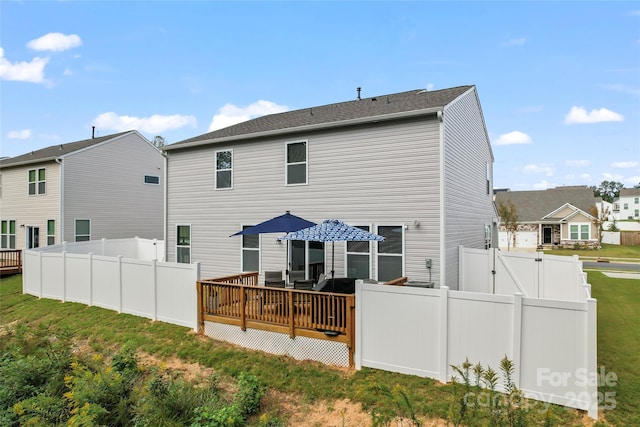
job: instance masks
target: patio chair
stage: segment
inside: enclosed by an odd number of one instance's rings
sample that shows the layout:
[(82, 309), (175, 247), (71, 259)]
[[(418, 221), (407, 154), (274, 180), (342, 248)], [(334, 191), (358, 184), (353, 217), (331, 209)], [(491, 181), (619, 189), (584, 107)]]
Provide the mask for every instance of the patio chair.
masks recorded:
[(305, 271), (303, 270), (291, 270), (289, 276), (289, 282), (290, 284), (294, 284), (296, 280), (304, 280), (305, 278)]
[(285, 288), (285, 280), (282, 279), (282, 271), (265, 271), (265, 286), (272, 287)]
[(312, 290), (313, 286), (314, 285), (313, 280), (295, 280), (294, 283), (294, 289), (303, 290)]

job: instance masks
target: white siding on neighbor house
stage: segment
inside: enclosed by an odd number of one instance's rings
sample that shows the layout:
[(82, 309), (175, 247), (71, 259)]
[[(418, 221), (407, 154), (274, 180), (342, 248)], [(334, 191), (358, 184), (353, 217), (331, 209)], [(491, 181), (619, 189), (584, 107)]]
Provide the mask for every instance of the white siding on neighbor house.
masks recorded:
[[(440, 179), (439, 156), (439, 125), (434, 115), (410, 121), (377, 124), (234, 143), (205, 146), (192, 149), (169, 151), (168, 172), (168, 193), (167, 260), (175, 261), (176, 224), (191, 224), (191, 260), (202, 262), (202, 278), (238, 273), (241, 268), (241, 237), (228, 237), (245, 225), (251, 225), (282, 214), (289, 209), (293, 214), (315, 222), (335, 218), (356, 225), (384, 225), (406, 225), (404, 274), (413, 280), (428, 280), (424, 259), (434, 259), (432, 280), (439, 281), (439, 195)], [(285, 186), (285, 152), (286, 142), (308, 141), (308, 185)], [(285, 270), (286, 243), (277, 244), (276, 239), (284, 233), (261, 235), (261, 270)], [(214, 151), (233, 148), (233, 190), (218, 190), (214, 188)], [(344, 276), (344, 242), (335, 242), (335, 268), (337, 276)], [(331, 270), (331, 243), (325, 245), (325, 272)], [(377, 277), (374, 261), (373, 278)], [(414, 220), (418, 220), (419, 227), (413, 226)], [(374, 243), (373, 258), (377, 251)]]
[[(47, 246), (47, 220), (56, 220), (56, 243), (60, 243), (60, 176), (59, 172), (60, 167), (56, 162), (52, 162), (37, 163), (30, 165), (4, 168), (1, 170), (2, 176), (2, 193), (0, 199), (0, 220), (16, 220), (16, 249), (22, 249), (26, 247), (27, 226), (39, 227), (39, 246)], [(28, 186), (28, 171), (32, 169), (39, 169), (45, 167), (45, 194), (29, 195)]]
[[(164, 202), (163, 198), (164, 176), (164, 158), (158, 150), (136, 133), (127, 134), (70, 154), (64, 158), (64, 238), (68, 241), (74, 241), (74, 227), (76, 219), (91, 219), (91, 239), (138, 237), (152, 239), (163, 239)], [(151, 175), (160, 177), (160, 185), (144, 184), (144, 175)]]
[[(444, 231), (445, 238), (444, 255), (446, 262), (445, 269), (446, 283), (441, 284), (458, 290), (458, 246), (473, 248), (485, 248), (485, 225), (491, 225), (496, 215), (493, 205), (493, 157), (476, 91), (472, 89), (447, 106), (444, 111)], [(487, 163), (489, 163), (489, 188), (487, 192)]]

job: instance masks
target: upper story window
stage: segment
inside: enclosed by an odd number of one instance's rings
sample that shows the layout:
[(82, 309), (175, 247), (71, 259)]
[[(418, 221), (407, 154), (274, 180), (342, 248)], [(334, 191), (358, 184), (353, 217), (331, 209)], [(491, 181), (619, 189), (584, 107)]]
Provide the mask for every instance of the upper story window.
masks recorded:
[(300, 142), (291, 142), (286, 144), (286, 185), (298, 185), (307, 184), (307, 141), (302, 141)]
[(147, 175), (145, 175), (144, 178), (144, 183), (146, 184), (150, 184), (159, 185), (160, 181), (160, 180), (159, 176)]
[(640, 197), (635, 197), (634, 200), (634, 204), (640, 204)]
[(29, 182), (28, 186), (29, 190), (29, 195), (45, 194), (46, 188), (46, 177), (45, 168), (41, 168), (37, 169), (32, 169), (28, 171), (28, 176)]
[(215, 155), (216, 157), (216, 164), (215, 187), (217, 189), (231, 189), (233, 183), (232, 166), (233, 164), (232, 159), (233, 155), (232, 150), (226, 150), (222, 151), (216, 151)]
[(624, 208), (626, 211), (628, 208), (628, 203), (624, 203), (623, 209)]

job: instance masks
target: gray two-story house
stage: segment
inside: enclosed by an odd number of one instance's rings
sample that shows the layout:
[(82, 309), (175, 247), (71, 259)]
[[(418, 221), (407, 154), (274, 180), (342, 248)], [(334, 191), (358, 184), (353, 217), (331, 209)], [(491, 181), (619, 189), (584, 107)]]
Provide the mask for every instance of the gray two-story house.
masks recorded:
[(384, 236), (385, 241), (372, 243), (336, 242), (334, 259), (336, 276), (386, 281), (402, 276), (418, 281), (428, 281), (458, 289), (458, 247), (484, 248), (491, 244), (497, 220), (492, 198), (492, 177), (493, 155), (475, 85), (433, 91), (417, 90), (366, 98), (264, 116), (167, 146), (167, 261), (201, 262), (202, 277), (216, 277), (250, 271), (285, 270), (286, 261), (309, 279), (316, 279), (319, 263), (327, 272), (331, 262), (331, 245), (318, 242), (296, 242), (286, 245), (276, 239), (284, 233), (229, 237), (233, 233), (288, 211), (315, 223), (334, 218)]
[(164, 183), (165, 159), (162, 153), (135, 130), (55, 145), (14, 157), (0, 159), (0, 247), (8, 249), (34, 248), (64, 242), (136, 237), (163, 239), (164, 205)]

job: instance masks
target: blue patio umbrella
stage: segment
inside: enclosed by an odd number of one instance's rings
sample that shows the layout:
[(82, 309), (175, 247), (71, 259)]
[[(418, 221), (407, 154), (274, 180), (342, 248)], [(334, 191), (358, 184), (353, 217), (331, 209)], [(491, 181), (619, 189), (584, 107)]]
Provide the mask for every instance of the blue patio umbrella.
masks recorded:
[[(247, 235), (254, 235), (258, 234), (283, 232), (285, 233), (294, 232), (304, 228), (315, 226), (315, 223), (294, 215), (289, 212), (291, 211), (286, 211), (286, 213), (235, 233), (230, 236)], [(286, 274), (288, 277), (289, 273), (288, 262), (287, 263)], [(287, 258), (288, 256), (288, 241), (287, 243)]]
[(328, 219), (319, 224), (293, 232), (290, 232), (286, 235), (278, 239), (281, 240), (295, 240), (325, 242), (332, 242), (332, 262), (331, 277), (333, 282), (334, 276), (334, 245), (335, 241), (383, 241), (384, 237), (350, 225), (336, 219)]

